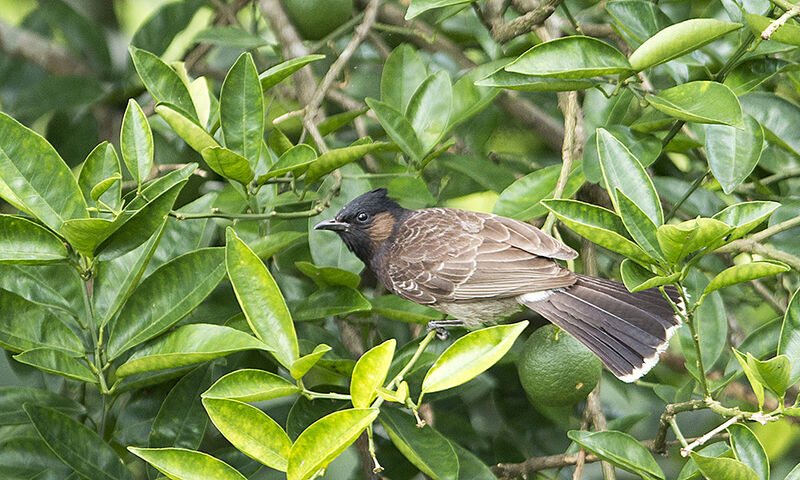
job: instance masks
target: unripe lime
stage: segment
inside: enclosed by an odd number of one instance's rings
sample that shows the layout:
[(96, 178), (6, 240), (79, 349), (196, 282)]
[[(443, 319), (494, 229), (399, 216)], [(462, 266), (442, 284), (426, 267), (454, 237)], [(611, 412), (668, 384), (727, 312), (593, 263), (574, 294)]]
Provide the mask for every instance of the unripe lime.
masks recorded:
[(318, 40), (324, 37), (351, 18), (353, 7), (353, 0), (281, 0), (286, 12), (302, 37), (309, 40)]
[(560, 406), (571, 405), (585, 399), (598, 383), (603, 365), (596, 356), (577, 340), (566, 332), (561, 330), (554, 338), (555, 326), (550, 324), (538, 329), (530, 336), (524, 345), (518, 359), (518, 372), (521, 383), (532, 403), (550, 406)]

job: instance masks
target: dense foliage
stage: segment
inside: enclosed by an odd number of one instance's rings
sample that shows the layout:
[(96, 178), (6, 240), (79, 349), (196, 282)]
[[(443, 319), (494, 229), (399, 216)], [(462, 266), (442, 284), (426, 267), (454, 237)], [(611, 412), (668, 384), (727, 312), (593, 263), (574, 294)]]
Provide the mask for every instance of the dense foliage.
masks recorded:
[[(336, 0), (188, 0), (160, 3), (145, 17), (141, 1), (16, 1), (0, 9), (0, 343), (0, 469), (4, 478), (180, 479), (432, 478), (436, 479), (559, 478), (800, 479), (798, 382), (800, 378), (800, 216), (800, 138), (799, 7), (786, 1), (504, 0)], [(521, 383), (536, 382), (536, 365), (515, 366), (523, 340), (544, 322), (533, 314), (441, 340), (423, 326), (441, 314), (388, 294), (336, 237), (312, 228), (360, 193), (382, 186), (407, 209), (439, 205), (491, 212), (535, 223), (581, 252), (571, 269), (623, 281), (630, 291), (675, 284), (685, 301), (684, 323), (656, 369), (632, 385), (605, 372), (589, 397), (562, 394), (576, 405), (527, 397)], [(570, 363), (570, 356), (541, 364)]]

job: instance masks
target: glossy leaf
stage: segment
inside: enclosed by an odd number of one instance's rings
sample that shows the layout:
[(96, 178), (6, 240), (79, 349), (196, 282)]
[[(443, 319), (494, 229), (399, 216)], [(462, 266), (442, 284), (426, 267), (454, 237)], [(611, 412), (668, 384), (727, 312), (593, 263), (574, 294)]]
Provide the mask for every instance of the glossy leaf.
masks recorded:
[(228, 228), (226, 232), (226, 260), (227, 271), (240, 305), (251, 328), (257, 337), (268, 345), (279, 362), (288, 369), (299, 356), (297, 338), (292, 320), (283, 296), (268, 269), (249, 247), (240, 239), (232, 229)]
[(190, 0), (182, 2), (173, 2), (164, 4), (152, 13), (138, 28), (133, 36), (131, 44), (139, 48), (161, 55), (166, 51), (175, 36), (187, 27), (197, 11), (203, 4), (202, 0)]
[(616, 188), (623, 193), (645, 213), (656, 226), (663, 224), (663, 214), (658, 196), (652, 181), (637, 158), (615, 137), (604, 129), (597, 129), (597, 148), (601, 169), (606, 187), (616, 208), (619, 210), (619, 201), (616, 194)]
[(709, 167), (725, 192), (729, 194), (750, 175), (759, 161), (764, 144), (763, 130), (760, 124), (750, 115), (744, 115), (743, 129), (725, 125), (705, 125), (705, 146)]
[(129, 480), (133, 478), (130, 472), (124, 465), (113, 449), (96, 433), (84, 425), (72, 419), (65, 414), (50, 408), (31, 404), (27, 404), (23, 407), (39, 435), (62, 461), (84, 477), (99, 480)]
[(769, 217), (780, 205), (779, 203), (766, 201), (754, 201), (750, 202), (744, 202), (731, 205), (714, 215), (713, 219), (723, 222), (734, 229), (728, 235), (728, 240), (731, 241), (740, 238), (749, 232)]
[(556, 215), (556, 217), (577, 233), (597, 244), (608, 249), (622, 254), (642, 264), (649, 264), (656, 261), (627, 237), (627, 231), (620, 217), (613, 212), (597, 206), (573, 200), (542, 200), (542, 204)]
[[(113, 209), (121, 208), (121, 173), (120, 164), (114, 146), (105, 140), (91, 151), (82, 165), (78, 179), (78, 185), (83, 193), (85, 202), (91, 206), (98, 199)], [(114, 178), (119, 178), (120, 182), (113, 182), (98, 197), (94, 196), (95, 189), (103, 182)]]
[(122, 365), (116, 371), (117, 377), (123, 377), (136, 373), (178, 367), (209, 360), (244, 350), (262, 350), (271, 351), (267, 345), (250, 335), (232, 328), (209, 324), (189, 324), (163, 335), (136, 352)]
[(457, 455), (449, 441), (429, 425), (418, 428), (412, 416), (392, 408), (383, 408), (379, 419), (389, 435), (392, 442), (409, 461), (421, 471), (435, 480), (457, 480), (459, 476), (459, 464)]
[(237, 60), (227, 74), (220, 93), (220, 119), (225, 147), (247, 159), (253, 167), (259, 160), (263, 140), (264, 126), (264, 110), (262, 89), (258, 76), (257, 70), (250, 53), (244, 53)]
[(293, 310), (293, 315), (296, 321), (305, 321), (321, 319), (337, 315), (344, 315), (349, 313), (369, 311), (371, 307), (370, 303), (363, 296), (358, 290), (349, 287), (341, 286), (334, 286), (324, 288), (313, 293), (296, 306)]
[(20, 352), (42, 347), (59, 350), (64, 352), (74, 357), (82, 356), (84, 352), (84, 347), (81, 341), (70, 328), (46, 308), (31, 302), (14, 293), (0, 289), (0, 309), (3, 313), (3, 320), (0, 324), (0, 347), (4, 348), (13, 352)]
[(411, 0), (405, 15), (405, 20), (409, 20), (429, 10), (434, 9), (470, 3), (476, 0)]
[(81, 404), (69, 398), (48, 390), (35, 388), (16, 386), (5, 386), (0, 388), (0, 425), (15, 425), (28, 423), (29, 419), (23, 409), (23, 404), (30, 404), (48, 407), (69, 415), (82, 415), (86, 413), (86, 408)]
[(607, 3), (605, 7), (608, 12), (615, 21), (615, 25), (632, 46), (637, 47), (659, 31), (671, 25), (672, 21), (662, 11), (657, 4), (644, 0), (622, 0)]
[(70, 219), (88, 217), (85, 200), (76, 180), (71, 171), (51, 145), (42, 137), (4, 113), (0, 113), (0, 196), (11, 204), (24, 212), (30, 213), (54, 231), (59, 231), (63, 222)]
[(315, 61), (325, 58), (325, 55), (313, 54), (284, 61), (266, 70), (259, 75), (259, 80), (262, 91), (265, 92), (284, 79), (289, 77), (293, 73), (308, 64)]
[(677, 224), (662, 225), (658, 228), (657, 237), (661, 250), (667, 260), (674, 263), (679, 261), (692, 252), (713, 245), (728, 234), (731, 229), (728, 225), (717, 220), (706, 218), (698, 218)]
[(627, 471), (637, 474), (645, 480), (656, 478), (664, 480), (665, 476), (663, 472), (647, 449), (632, 436), (618, 431), (605, 431), (593, 432), (573, 430), (568, 432), (567, 436), (588, 451), (597, 455), (601, 458)]
[(244, 476), (228, 464), (205, 453), (196, 451), (178, 448), (144, 448), (128, 447), (128, 450), (152, 465), (159, 471), (172, 479), (181, 480), (202, 480), (212, 478), (216, 480), (247, 480)]
[(97, 201), (102, 195), (114, 185), (120, 182), (122, 178), (120, 174), (114, 174), (113, 176), (105, 179), (98, 183), (92, 188), (90, 192), (90, 196), (93, 201)]
[[(800, 27), (790, 23), (783, 25), (779, 28), (770, 36), (770, 40), (772, 40), (790, 45), (800, 46)], [(744, 13), (745, 20), (753, 33), (756, 37), (761, 37), (761, 33), (774, 21), (774, 19), (750, 13)]]
[[(621, 125), (606, 125), (604, 130), (622, 143), (639, 162), (646, 168), (653, 164), (662, 153), (661, 141), (654, 135), (636, 131)], [(603, 178), (597, 148), (584, 148), (582, 160), (583, 171), (588, 181), (603, 184)], [(595, 132), (587, 140), (587, 146), (597, 146), (597, 133)]]
[(764, 393), (764, 387), (760, 380), (760, 377), (746, 357), (734, 347), (732, 350), (743, 371), (749, 382), (758, 402), (759, 409), (763, 408), (765, 398)]
[(475, 82), (486, 75), (486, 73), (497, 67), (495, 65), (489, 64), (485, 64), (469, 70), (457, 80), (453, 86), (453, 103), (450, 121), (450, 128), (463, 123), (488, 107), (500, 92), (499, 90), (483, 86), (477, 85)]
[(629, 259), (624, 259), (620, 266), (620, 274), (627, 289), (632, 292), (636, 292), (650, 288), (671, 284), (679, 280), (681, 275), (679, 272), (666, 276), (659, 276)]
[(237, 181), (244, 185), (250, 182), (254, 178), (254, 173), (250, 166), (247, 159), (232, 151), (222, 147), (210, 147), (202, 150), (201, 154), (210, 168), (222, 176), (231, 180)]
[(355, 408), (368, 408), (377, 395), (377, 388), (383, 386), (394, 355), (396, 343), (395, 339), (390, 339), (371, 349), (362, 355), (357, 362), (353, 371), (350, 386), (351, 401)]
[(220, 398), (250, 402), (256, 402), (290, 395), (300, 392), (299, 387), (280, 376), (266, 371), (253, 369), (242, 369), (230, 373), (217, 380), (207, 391), (202, 394), (202, 398)]
[(391, 107), (402, 115), (404, 115), (411, 97), (417, 89), (428, 76), (426, 66), (415, 49), (410, 44), (402, 44), (393, 50), (383, 66), (380, 89), (382, 102)]
[(306, 233), (286, 231), (284, 232), (275, 232), (267, 236), (256, 239), (251, 242), (249, 246), (259, 258), (266, 259), (273, 256), (280, 251), (292, 244), (299, 239), (307, 236)]
[(410, 121), (397, 110), (390, 105), (371, 98), (366, 99), (367, 104), (375, 114), (384, 130), (406, 155), (416, 162), (420, 162), (425, 152)]
[(800, 463), (797, 464), (787, 475), (784, 480), (796, 480), (800, 479)]
[(72, 356), (62, 350), (56, 350), (48, 348), (36, 348), (31, 350), (27, 350), (12, 357), (19, 362), (27, 364), (49, 373), (63, 376), (70, 379), (91, 383), (97, 383), (98, 381), (96, 377), (88, 367)]
[(788, 266), (779, 262), (773, 261), (754, 261), (748, 263), (740, 264), (730, 267), (716, 275), (704, 290), (704, 295), (725, 287), (788, 271), (791, 269)]
[(205, 434), (208, 423), (208, 417), (201, 403), (200, 394), (209, 387), (213, 379), (211, 365), (203, 365), (194, 369), (182, 377), (170, 390), (160, 407), (151, 427), (147, 446), (154, 447), (174, 447), (194, 449), (199, 447)]
[[(545, 199), (552, 196), (562, 169), (560, 165), (552, 165), (532, 172), (516, 180), (505, 188), (500, 194), (493, 208), (493, 213), (518, 220), (525, 221), (547, 214), (547, 209), (540, 202)], [(574, 195), (583, 184), (585, 180), (580, 170), (576, 169), (571, 172), (562, 196), (568, 198)]]
[(383, 142), (373, 142), (375, 143), (360, 144), (332, 150), (318, 157), (317, 160), (310, 165), (306, 174), (306, 182), (311, 183), (316, 181), (325, 175), (351, 162), (353, 162), (368, 154), (391, 150), (393, 148), (391, 144)]
[(123, 224), (123, 218), (120, 218), (116, 221), (100, 218), (82, 218), (65, 221), (62, 225), (62, 234), (69, 244), (77, 251), (88, 257), (94, 257), (97, 247), (117, 229)]
[(316, 346), (312, 352), (306, 355), (300, 357), (293, 362), (289, 370), (292, 377), (296, 379), (301, 379), (321, 358), (324, 354), (331, 350), (331, 347), (325, 344), (321, 344)]
[(265, 465), (280, 471), (286, 471), (288, 464), (288, 458), (292, 443), (285, 431), (272, 419), (266, 414), (257, 408), (235, 400), (225, 399), (203, 398), (203, 404), (211, 420), (217, 428), (238, 450)]
[(556, 77), (566, 79), (579, 79), (604, 75), (623, 74), (632, 73), (631, 65), (621, 52), (609, 44), (592, 37), (582, 36), (569, 36), (536, 45), (505, 67), (506, 71), (545, 77)]
[(741, 27), (743, 25), (709, 18), (695, 18), (678, 23), (665, 28), (647, 40), (631, 54), (629, 60), (632, 67), (638, 71), (660, 64), (681, 56), (699, 48)]
[(785, 72), (796, 71), (800, 66), (782, 59), (766, 57), (759, 57), (746, 60), (737, 65), (726, 77), (723, 83), (731, 88), (735, 94), (740, 95), (747, 93), (773, 78), (777, 75)]
[(431, 75), (419, 86), (410, 99), (405, 116), (416, 134), (423, 152), (428, 152), (444, 137), (452, 111), (452, 87), (450, 78), (446, 71), (441, 71)]
[(457, 455), (459, 465), (458, 478), (461, 480), (494, 480), (497, 478), (489, 467), (479, 458), (471, 452), (452, 441), (450, 441), (451, 446)]
[(655, 95), (647, 95), (646, 100), (656, 109), (672, 117), (689, 122), (730, 125), (740, 127), (743, 121), (742, 108), (735, 94), (726, 86), (717, 82), (703, 81), (696, 81), (679, 85), (662, 91)]
[[(170, 127), (177, 134), (194, 150), (200, 153), (206, 148), (219, 146), (218, 142), (195, 120), (190, 115), (171, 104), (161, 103), (155, 107), (155, 111)], [(215, 171), (214, 166), (208, 165)]]
[(657, 230), (656, 226), (650, 218), (630, 199), (618, 188), (616, 188), (617, 207), (621, 218), (631, 236), (637, 243), (644, 250), (654, 258), (661, 260), (663, 259), (657, 239)]
[[(695, 314), (696, 331), (700, 339), (700, 347), (706, 372), (710, 371), (717, 360), (728, 347), (726, 344), (728, 331), (727, 313), (720, 292), (712, 292), (706, 297), (701, 306), (696, 309)], [(685, 358), (687, 368), (693, 373), (697, 374), (695, 348), (689, 329), (678, 329), (679, 342)], [(690, 275), (688, 280), (695, 285), (705, 280), (704, 275), (702, 281)]]
[(422, 385), (422, 393), (436, 392), (457, 386), (470, 380), (490, 367), (502, 358), (528, 324), (527, 320), (513, 324), (489, 327), (469, 333), (455, 341), (448, 349), (443, 352), (427, 372)]
[(319, 470), (324, 468), (353, 442), (378, 416), (378, 409), (364, 408), (366, 409), (347, 409), (330, 414), (315, 422), (301, 433), (292, 446), (289, 456), (287, 475), (287, 480), (307, 480), (314, 477)]
[(390, 319), (409, 323), (426, 324), (433, 320), (437, 320), (441, 318), (441, 313), (429, 307), (411, 302), (395, 295), (385, 295), (370, 300), (372, 307), (372, 312)]
[(349, 271), (332, 267), (318, 267), (310, 262), (295, 262), (295, 266), (304, 274), (310, 278), (318, 287), (334, 286), (339, 285), (353, 288), (357, 288), (361, 280), (359, 276)]
[(737, 460), (729, 458), (717, 457), (706, 457), (693, 452), (691, 456), (701, 473), (707, 478), (725, 480), (759, 480), (758, 475), (751, 468)]
[(475, 82), (476, 86), (503, 88), (511, 90), (530, 92), (552, 92), (584, 90), (599, 85), (600, 82), (590, 79), (576, 78), (547, 77), (513, 72), (505, 70), (504, 66), (489, 75)]
[(748, 466), (757, 474), (760, 480), (769, 480), (769, 461), (764, 448), (754, 433), (744, 424), (738, 423), (728, 427), (728, 431), (731, 435), (730, 440), (736, 459)]
[(16, 294), (35, 304), (60, 311), (72, 316), (80, 316), (85, 312), (81, 297), (82, 287), (82, 281), (76, 271), (71, 265), (61, 264), (27, 266), (23, 265), (0, 264), (0, 288)]
[(9, 215), (0, 215), (0, 263), (31, 265), (54, 262), (67, 259), (67, 250), (61, 240), (45, 228), (33, 222), (23, 218)]
[(130, 45), (129, 52), (136, 70), (143, 83), (153, 98), (158, 103), (163, 102), (177, 106), (180, 110), (189, 113), (192, 118), (197, 120), (196, 111), (187, 87), (176, 72), (154, 54)]
[(796, 135), (794, 125), (800, 124), (800, 106), (773, 93), (763, 92), (753, 92), (741, 96), (740, 101), (745, 112), (751, 115), (763, 126), (766, 139), (778, 146), (796, 155), (800, 155), (800, 136)]
[(778, 355), (786, 355), (790, 361), (791, 367), (790, 383), (793, 384), (800, 380), (800, 297), (798, 289), (792, 296), (784, 316), (779, 339), (777, 351)]
[[(25, 480), (29, 479), (40, 480), (58, 480), (66, 478), (74, 479), (69, 476), (78, 476), (72, 469), (63, 463), (50, 449), (44, 441), (39, 438), (29, 437), (12, 437), (0, 442), (0, 467), (8, 480)], [(27, 423), (29, 419), (23, 414)]]
[(782, 398), (790, 384), (791, 367), (787, 356), (783, 355), (779, 355), (764, 361), (758, 360), (749, 353), (747, 355), (747, 362), (751, 369), (760, 383), (777, 394), (779, 398)]
[(307, 170), (309, 165), (317, 159), (316, 151), (308, 145), (302, 144), (295, 146), (290, 146), (286, 151), (282, 153), (278, 161), (270, 167), (267, 173), (257, 179), (260, 184), (270, 178), (284, 175), (290, 172), (296, 176), (298, 176)]
[(123, 161), (137, 184), (142, 184), (147, 180), (153, 164), (154, 146), (152, 132), (147, 119), (138, 103), (134, 99), (130, 99), (122, 121), (120, 137), (120, 145)]

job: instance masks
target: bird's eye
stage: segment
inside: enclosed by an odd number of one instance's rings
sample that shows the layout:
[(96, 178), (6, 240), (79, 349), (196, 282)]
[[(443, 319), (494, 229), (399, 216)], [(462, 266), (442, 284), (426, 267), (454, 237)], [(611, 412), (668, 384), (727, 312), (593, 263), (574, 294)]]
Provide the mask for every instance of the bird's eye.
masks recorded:
[(359, 212), (356, 218), (359, 222), (366, 222), (369, 217), (369, 215), (368, 214), (364, 212)]

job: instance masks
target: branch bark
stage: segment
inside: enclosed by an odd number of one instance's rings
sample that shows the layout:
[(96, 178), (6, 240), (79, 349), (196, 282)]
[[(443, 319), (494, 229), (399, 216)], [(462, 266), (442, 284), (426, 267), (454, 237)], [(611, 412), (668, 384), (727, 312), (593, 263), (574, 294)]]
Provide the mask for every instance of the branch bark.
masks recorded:
[(56, 75), (87, 75), (91, 73), (90, 68), (74, 56), (65, 48), (52, 42), (48, 39), (35, 33), (12, 26), (0, 19), (0, 50), (13, 57), (22, 58), (41, 67), (50, 73)]

